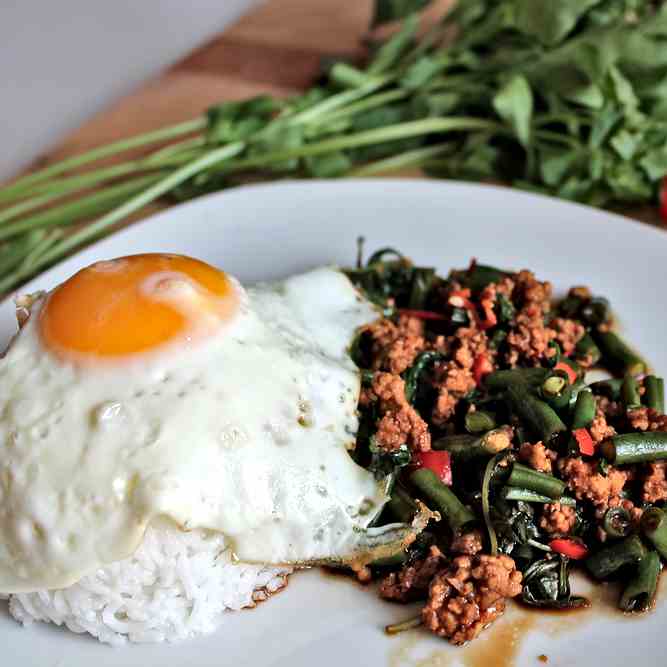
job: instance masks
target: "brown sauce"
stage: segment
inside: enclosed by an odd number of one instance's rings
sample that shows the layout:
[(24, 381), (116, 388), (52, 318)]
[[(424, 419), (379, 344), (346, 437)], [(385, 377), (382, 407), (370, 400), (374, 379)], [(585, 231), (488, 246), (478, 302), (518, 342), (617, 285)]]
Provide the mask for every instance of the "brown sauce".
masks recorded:
[(471, 643), (463, 647), (444, 645), (442, 649), (435, 650), (423, 657), (417, 658), (412, 655), (422, 639), (427, 635), (424, 629), (409, 632), (397, 639), (398, 643), (391, 653), (388, 667), (513, 667), (521, 646), (521, 641), (537, 623), (539, 614), (514, 607), (511, 612), (498, 620)]
[(462, 660), (463, 667), (513, 667), (516, 658), (520, 650), (523, 637), (533, 628), (537, 620), (537, 613), (521, 611), (500, 619), (479, 638), (463, 649)]

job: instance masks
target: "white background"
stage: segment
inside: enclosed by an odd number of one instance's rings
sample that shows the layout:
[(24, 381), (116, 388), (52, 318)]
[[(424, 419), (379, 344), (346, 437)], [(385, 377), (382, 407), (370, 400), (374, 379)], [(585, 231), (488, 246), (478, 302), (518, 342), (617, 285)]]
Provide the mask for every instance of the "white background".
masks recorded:
[(218, 32), (259, 0), (0, 0), (0, 180), (7, 178), (92, 114), (120, 96), (129, 92), (145, 79), (175, 61)]

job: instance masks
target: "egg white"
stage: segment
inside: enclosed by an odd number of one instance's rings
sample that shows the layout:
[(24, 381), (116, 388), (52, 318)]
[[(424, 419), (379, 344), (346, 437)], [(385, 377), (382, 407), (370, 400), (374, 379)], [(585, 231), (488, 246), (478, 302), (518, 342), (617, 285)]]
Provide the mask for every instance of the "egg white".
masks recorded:
[(364, 529), (386, 501), (382, 485), (349, 457), (358, 426), (359, 374), (347, 351), (357, 328), (377, 318), (377, 313), (337, 269), (323, 268), (276, 283), (259, 285), (241, 293), (239, 312), (219, 333), (200, 344), (133, 359), (131, 363), (97, 367), (63, 362), (43, 347), (36, 324), (44, 298), (31, 305), (31, 315), (0, 364), (0, 591), (7, 593), (66, 587), (101, 565), (125, 558), (136, 550), (149, 523), (157, 517), (168, 518), (184, 529), (205, 528), (225, 533), (240, 560), (268, 563), (306, 562), (345, 556), (354, 550), (360, 528)]

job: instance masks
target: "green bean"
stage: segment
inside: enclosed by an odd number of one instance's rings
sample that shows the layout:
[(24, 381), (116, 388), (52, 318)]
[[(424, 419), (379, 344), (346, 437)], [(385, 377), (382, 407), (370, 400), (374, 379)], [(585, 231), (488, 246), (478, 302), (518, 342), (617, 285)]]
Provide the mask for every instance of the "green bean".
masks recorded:
[[(572, 388), (566, 384), (563, 388), (561, 392), (553, 395), (550, 395), (542, 389), (540, 393), (543, 400), (552, 408), (557, 411), (561, 410), (569, 405), (572, 399)], [(550, 379), (561, 379), (565, 382), (568, 382), (558, 376), (554, 376)], [(551, 386), (555, 386), (555, 384)]]
[(555, 397), (561, 394), (563, 390), (568, 385), (568, 381), (563, 377), (559, 375), (552, 375), (545, 380), (542, 384), (541, 387), (543, 395), (549, 397)]
[(647, 363), (636, 353), (614, 332), (608, 332), (598, 332), (597, 337), (597, 342), (603, 354), (603, 361), (612, 368), (624, 374), (628, 373), (636, 375), (647, 371)]
[(387, 505), (388, 509), (396, 519), (402, 523), (409, 524), (412, 520), (414, 515), (417, 510), (417, 505), (408, 492), (401, 487), (396, 485), (392, 491), (391, 497)]
[(587, 326), (594, 327), (607, 322), (610, 320), (611, 312), (608, 300), (602, 297), (594, 297), (585, 302), (582, 306), (578, 314), (578, 318)]
[(491, 392), (503, 391), (512, 386), (525, 386), (523, 385), (535, 386), (539, 385), (546, 379), (550, 372), (548, 369), (540, 368), (518, 368), (516, 369), (495, 371), (485, 376), (484, 381), (484, 386)]
[(643, 400), (645, 405), (650, 408), (661, 414), (664, 414), (664, 382), (662, 378), (659, 378), (653, 375), (649, 375), (644, 378), (644, 384), (645, 392), (643, 396)]
[(626, 373), (623, 379), (623, 382), (621, 388), (621, 397), (626, 410), (635, 409), (641, 405), (638, 382), (631, 374)]
[(604, 548), (587, 558), (585, 562), (585, 566), (593, 577), (599, 580), (605, 579), (622, 567), (639, 561), (646, 555), (646, 549), (637, 535), (634, 535)]
[(580, 428), (587, 428), (592, 422), (596, 413), (596, 404), (594, 396), (590, 391), (582, 390), (578, 394), (574, 408), (574, 412), (572, 422), (572, 430), (576, 430)]
[(551, 475), (537, 471), (529, 467), (518, 463), (514, 463), (507, 484), (510, 486), (529, 490), (548, 497), (552, 499), (558, 499), (562, 496), (566, 486), (564, 482)]
[(407, 560), (407, 554), (404, 550), (396, 553), (390, 556), (385, 557), (377, 559), (368, 564), (372, 567), (384, 568), (387, 567), (393, 567), (401, 565)]
[(406, 398), (409, 403), (413, 403), (416, 395), (418, 381), (421, 374), (428, 365), (445, 358), (443, 354), (435, 351), (426, 351), (419, 354), (412, 365), (407, 371), (405, 377), (405, 392)]
[(546, 444), (557, 433), (566, 430), (566, 426), (552, 408), (546, 403), (538, 399), (528, 392), (525, 388), (511, 385), (506, 393), (513, 412), (523, 419), (531, 430)]
[(632, 530), (633, 526), (631, 516), (628, 510), (620, 506), (608, 509), (603, 518), (602, 528), (608, 536), (615, 539), (627, 536)]
[(590, 384), (589, 387), (593, 393), (602, 395), (613, 401), (619, 401), (621, 397), (621, 389), (623, 380), (619, 378), (612, 378), (604, 380), (598, 381)]
[(490, 431), (480, 436), (464, 434), (445, 436), (432, 442), (432, 449), (448, 451), (456, 461), (468, 461), (493, 455), (509, 448), (511, 444), (512, 432), (511, 428), (505, 426)]
[(475, 514), (462, 503), (450, 489), (440, 481), (434, 472), (426, 468), (422, 468), (413, 472), (410, 476), (410, 482), (424, 495), (425, 499), (431, 502), (430, 508), (439, 511), (447, 521), (454, 532), (458, 532), (468, 524), (475, 521)]
[(577, 360), (586, 361), (590, 365), (596, 365), (600, 360), (602, 353), (590, 334), (586, 333), (583, 337), (577, 344), (575, 348), (575, 353)]
[(560, 503), (561, 505), (576, 506), (576, 499), (566, 496), (562, 496), (557, 499), (544, 495), (528, 489), (516, 487), (506, 486), (500, 490), (500, 496), (507, 501), (518, 501), (540, 503)]
[(646, 537), (653, 545), (663, 558), (667, 560), (667, 515), (660, 509), (656, 507), (651, 507), (643, 513), (641, 521), (641, 528), (643, 533)]
[(468, 432), (474, 434), (484, 433), (493, 429), (497, 426), (495, 418), (493, 414), (489, 412), (481, 410), (467, 413), (465, 417), (465, 427)]
[(667, 459), (667, 432), (661, 432), (653, 431), (618, 435), (604, 442), (601, 446), (602, 453), (609, 462), (615, 465), (621, 465)]
[(660, 557), (655, 551), (651, 551), (639, 562), (636, 573), (625, 588), (619, 601), (619, 608), (625, 612), (646, 612), (654, 606), (656, 591), (661, 569)]

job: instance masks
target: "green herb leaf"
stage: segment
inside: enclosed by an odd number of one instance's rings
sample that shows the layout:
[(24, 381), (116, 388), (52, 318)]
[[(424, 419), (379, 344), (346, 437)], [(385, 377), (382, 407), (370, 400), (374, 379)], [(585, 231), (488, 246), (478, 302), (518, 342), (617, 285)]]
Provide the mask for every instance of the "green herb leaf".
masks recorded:
[(562, 41), (587, 11), (592, 7), (599, 4), (602, 0), (516, 0), (515, 5), (517, 28), (526, 35), (537, 38), (546, 45), (554, 45)]
[(514, 75), (500, 89), (493, 98), (493, 107), (501, 118), (510, 124), (522, 145), (527, 146), (530, 141), (532, 116), (533, 112), (533, 97), (530, 85), (523, 75)]

